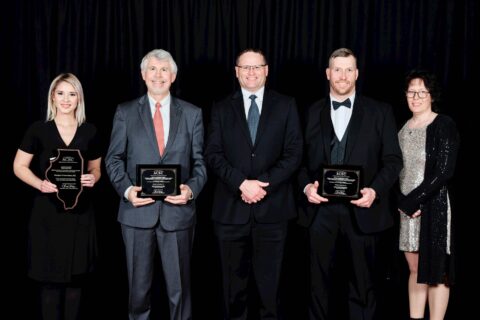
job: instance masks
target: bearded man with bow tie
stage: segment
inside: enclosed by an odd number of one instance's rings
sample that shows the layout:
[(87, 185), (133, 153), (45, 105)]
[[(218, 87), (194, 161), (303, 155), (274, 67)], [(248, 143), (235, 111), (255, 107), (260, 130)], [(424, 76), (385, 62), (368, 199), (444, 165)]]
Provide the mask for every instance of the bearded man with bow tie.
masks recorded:
[[(308, 228), (310, 245), (311, 302), (309, 308), (309, 319), (330, 319), (328, 308), (332, 274), (332, 263), (337, 255), (337, 238), (342, 237), (351, 258), (352, 268), (349, 277), (349, 292), (348, 303), (350, 319), (373, 319), (376, 303), (373, 281), (374, 275), (376, 238), (378, 233), (394, 225), (388, 202), (390, 189), (396, 180), (403, 165), (392, 108), (388, 105), (357, 94), (355, 88), (359, 72), (357, 68), (356, 57), (350, 49), (341, 48), (334, 51), (330, 57), (326, 75), (330, 85), (330, 93), (328, 97), (313, 104), (306, 113), (304, 164), (299, 173), (299, 185), (305, 195), (300, 214), (300, 224)], [(323, 167), (332, 165), (341, 166), (355, 166), (361, 169), (362, 176), (358, 199), (345, 198), (341, 200), (322, 194), (320, 186), (324, 182), (321, 178)]]

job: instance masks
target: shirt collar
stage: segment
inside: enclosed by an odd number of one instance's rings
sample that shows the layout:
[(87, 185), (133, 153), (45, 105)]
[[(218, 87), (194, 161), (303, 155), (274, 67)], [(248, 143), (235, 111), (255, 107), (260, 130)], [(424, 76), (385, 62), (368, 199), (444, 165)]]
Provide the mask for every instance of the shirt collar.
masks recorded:
[(157, 101), (154, 99), (148, 94), (147, 93), (148, 97), (149, 103), (151, 107), (155, 108), (156, 103), (159, 102), (162, 106), (169, 106), (171, 102), (171, 95), (169, 94), (164, 98), (160, 101)]
[(262, 101), (263, 99), (265, 88), (265, 86), (264, 86), (259, 89), (259, 90), (255, 92), (251, 92), (243, 88), (241, 88), (242, 95), (244, 99), (244, 101), (248, 101), (249, 100), (251, 95), (253, 94), (256, 95), (258, 100)]

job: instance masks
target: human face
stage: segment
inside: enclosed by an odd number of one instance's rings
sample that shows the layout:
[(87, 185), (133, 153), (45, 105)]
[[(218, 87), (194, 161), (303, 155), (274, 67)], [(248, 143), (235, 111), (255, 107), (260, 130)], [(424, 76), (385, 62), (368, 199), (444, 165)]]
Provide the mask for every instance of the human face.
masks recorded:
[(53, 93), (52, 99), (55, 107), (57, 111), (57, 115), (64, 114), (73, 114), (78, 104), (78, 94), (75, 89), (72, 85), (63, 81), (58, 84)]
[[(268, 65), (265, 65), (265, 59), (261, 54), (253, 52), (246, 52), (240, 56), (238, 60), (238, 64), (235, 68), (237, 78), (241, 87), (250, 92), (256, 92), (265, 85), (266, 79), (268, 75)], [(239, 67), (238, 66), (262, 66), (258, 69), (251, 67), (245, 70)]]
[(148, 92), (157, 102), (161, 100), (168, 95), (171, 85), (176, 79), (176, 74), (172, 73), (171, 66), (168, 60), (160, 60), (154, 57), (150, 57), (148, 61), (146, 68), (142, 73), (142, 77), (146, 84)]
[[(413, 114), (417, 114), (428, 113), (432, 111), (432, 100), (427, 88), (426, 87), (423, 80), (419, 78), (415, 78), (410, 81), (407, 91), (406, 95), (408, 104), (410, 110)], [(419, 98), (419, 93), (427, 94), (424, 98)], [(413, 97), (408, 97), (408, 92), (413, 93)]]
[(358, 77), (358, 71), (355, 58), (352, 55), (347, 57), (337, 57), (332, 60), (329, 66), (326, 70), (326, 76), (329, 81), (330, 85), (330, 93), (336, 98), (340, 100), (344, 100), (350, 96), (355, 92), (355, 87), (356, 81)]

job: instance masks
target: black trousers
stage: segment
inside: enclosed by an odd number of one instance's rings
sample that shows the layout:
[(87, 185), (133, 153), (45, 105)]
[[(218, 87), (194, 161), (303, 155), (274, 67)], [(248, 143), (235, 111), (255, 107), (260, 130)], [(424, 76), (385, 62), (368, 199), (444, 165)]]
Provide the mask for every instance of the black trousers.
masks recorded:
[(332, 281), (332, 265), (337, 249), (337, 238), (341, 236), (345, 239), (346, 247), (351, 258), (352, 264), (351, 272), (347, 275), (349, 283), (348, 294), (350, 320), (356, 320), (373, 319), (376, 304), (373, 281), (374, 276), (376, 236), (361, 233), (356, 224), (354, 215), (347, 204), (327, 204), (318, 211), (309, 231), (310, 245), (311, 300), (309, 311), (309, 319), (329, 319), (329, 296), (334, 285)]
[(224, 319), (247, 319), (248, 280), (252, 269), (261, 302), (261, 319), (279, 319), (279, 283), (287, 229), (287, 222), (268, 224), (255, 223), (252, 218), (250, 223), (243, 225), (228, 225), (215, 223), (215, 231), (218, 242), (221, 260), (223, 281)]

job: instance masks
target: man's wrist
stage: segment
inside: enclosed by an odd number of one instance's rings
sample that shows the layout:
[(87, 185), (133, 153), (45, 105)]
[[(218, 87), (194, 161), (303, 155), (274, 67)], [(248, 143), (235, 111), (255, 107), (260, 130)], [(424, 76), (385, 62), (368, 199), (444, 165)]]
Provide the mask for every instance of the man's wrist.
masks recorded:
[(188, 199), (189, 201), (194, 199), (194, 195), (192, 190), (187, 184), (186, 186), (190, 194)]

